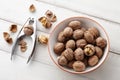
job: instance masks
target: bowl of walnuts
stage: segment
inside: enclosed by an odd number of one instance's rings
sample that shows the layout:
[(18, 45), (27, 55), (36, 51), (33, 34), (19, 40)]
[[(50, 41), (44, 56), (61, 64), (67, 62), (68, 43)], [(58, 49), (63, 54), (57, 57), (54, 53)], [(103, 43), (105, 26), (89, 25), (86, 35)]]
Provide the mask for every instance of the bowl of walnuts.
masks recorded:
[(66, 19), (59, 23), (51, 33), (50, 36), (48, 44), (48, 48), (50, 56), (54, 63), (61, 69), (68, 72), (72, 73), (81, 74), (90, 72), (96, 69), (104, 62), (108, 55), (110, 47), (109, 39), (107, 34), (103, 27), (100, 24), (93, 20), (86, 17), (73, 17)]

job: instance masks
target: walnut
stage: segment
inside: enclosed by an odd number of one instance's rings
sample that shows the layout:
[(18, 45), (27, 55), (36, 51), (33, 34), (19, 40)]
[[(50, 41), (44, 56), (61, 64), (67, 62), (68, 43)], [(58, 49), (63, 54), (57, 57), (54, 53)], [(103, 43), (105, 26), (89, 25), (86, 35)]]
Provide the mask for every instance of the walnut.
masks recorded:
[(13, 24), (10, 26), (10, 31), (14, 33), (17, 32), (17, 25)]
[(31, 12), (35, 12), (36, 10), (35, 6), (32, 4), (31, 6), (30, 4), (29, 11)]
[(84, 33), (82, 30), (78, 29), (73, 32), (73, 37), (75, 40), (80, 39), (83, 37)]
[(78, 21), (74, 20), (76, 21), (72, 21), (67, 25), (70, 27), (74, 30), (82, 28), (79, 26), (81, 26), (81, 22), (79, 21)]
[(3, 32), (3, 36), (6, 42), (10, 44), (14, 43), (13, 42), (12, 38), (10, 38), (10, 34), (6, 32)]
[(33, 27), (31, 25), (27, 25), (24, 29), (24, 32), (26, 36), (28, 36), (32, 35), (34, 31), (33, 32)]
[(88, 60), (89, 67), (90, 66), (95, 66), (98, 62), (99, 60), (97, 56), (95, 55), (91, 56)]
[(103, 52), (101, 48), (96, 46), (95, 48), (96, 54), (98, 58), (101, 58), (103, 54)]
[(47, 37), (44, 35), (40, 35), (38, 38), (38, 42), (42, 43), (43, 44), (47, 44), (48, 42), (48, 37)]
[(107, 44), (106, 40), (104, 38), (100, 37), (99, 36), (96, 40), (96, 45), (102, 48), (104, 48)]
[(57, 54), (61, 54), (63, 52), (64, 48), (64, 44), (59, 42), (57, 42), (54, 46), (54, 52)]
[(95, 52), (95, 47), (93, 45), (89, 44), (85, 46), (84, 51), (85, 55), (88, 56), (92, 56)]
[(42, 24), (45, 28), (50, 28), (52, 25), (49, 19), (46, 19), (48, 18), (44, 16), (38, 19)]
[(84, 48), (87, 44), (86, 40), (84, 39), (80, 39), (76, 41), (76, 45), (78, 49), (79, 46), (80, 48)]
[(95, 38), (96, 38), (100, 35), (98, 30), (96, 29), (98, 28), (92, 27), (91, 26), (88, 30), (94, 37)]
[(51, 18), (53, 16), (53, 12), (49, 10), (47, 10), (45, 14), (48, 18)]
[(88, 43), (93, 43), (94, 41), (94, 36), (88, 31), (87, 30), (84, 34), (84, 37)]
[(78, 72), (84, 71), (86, 68), (85, 64), (83, 62), (79, 61), (75, 61), (73, 64), (73, 69)]
[(69, 61), (73, 60), (74, 56), (73, 55), (73, 50), (69, 48), (66, 49), (66, 50), (62, 52), (62, 55), (66, 57), (65, 58)]
[(67, 65), (68, 61), (67, 60), (64, 56), (60, 56), (58, 59), (58, 64), (62, 66), (63, 66)]
[(57, 39), (59, 42), (65, 42), (66, 40), (65, 36), (64, 35), (63, 31), (59, 33)]
[(70, 48), (74, 50), (75, 48), (75, 41), (73, 40), (68, 40), (66, 43), (66, 48)]
[(73, 32), (72, 28), (68, 27), (66, 27), (63, 31), (64, 36), (67, 37), (71, 37), (73, 33)]
[(85, 59), (84, 58), (84, 53), (82, 49), (81, 48), (77, 48), (74, 52), (75, 59), (78, 61)]

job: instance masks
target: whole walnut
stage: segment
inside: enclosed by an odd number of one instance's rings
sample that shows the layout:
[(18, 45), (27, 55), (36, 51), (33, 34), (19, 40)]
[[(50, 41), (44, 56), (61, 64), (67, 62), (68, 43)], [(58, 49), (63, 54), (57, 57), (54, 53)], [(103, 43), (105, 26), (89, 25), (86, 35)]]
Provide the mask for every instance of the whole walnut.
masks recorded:
[(27, 25), (24, 29), (24, 32), (26, 36), (28, 36), (32, 35), (34, 31), (33, 32), (33, 27), (31, 25)]
[(73, 55), (73, 50), (69, 48), (68, 48), (62, 52), (62, 55), (66, 57), (65, 58), (69, 61), (73, 60), (74, 56)]
[(75, 59), (78, 61), (85, 59), (84, 58), (84, 53), (82, 49), (81, 48), (77, 48), (74, 52)]
[(75, 40), (79, 39), (83, 37), (84, 33), (82, 30), (78, 29), (73, 32), (73, 37)]
[(72, 21), (67, 25), (70, 27), (74, 30), (82, 28), (81, 27), (81, 23), (82, 22), (78, 21), (74, 20), (76, 21)]
[(64, 56), (60, 56), (58, 59), (58, 64), (62, 66), (63, 66), (67, 65), (68, 61), (67, 60)]
[(89, 67), (90, 66), (95, 66), (98, 62), (99, 60), (97, 56), (95, 55), (91, 56), (88, 60)]
[(96, 45), (102, 48), (104, 48), (107, 44), (106, 40), (104, 38), (100, 37), (99, 36), (96, 40)]
[(100, 35), (98, 29), (94, 27), (90, 27), (88, 30), (94, 37), (95, 38), (96, 38)]
[(86, 40), (84, 39), (80, 39), (76, 41), (76, 45), (78, 49), (79, 46), (80, 48), (84, 48), (87, 44)]
[(85, 55), (88, 56), (92, 56), (95, 52), (95, 47), (91, 44), (89, 44), (85, 46), (84, 51)]
[(73, 68), (73, 63), (76, 61), (74, 60), (71, 61), (67, 63), (69, 64), (67, 65), (69, 68)]
[(84, 32), (84, 36), (85, 40), (89, 43), (93, 43), (94, 41), (94, 37), (89, 31), (85, 31), (87, 32)]
[(63, 31), (64, 36), (67, 37), (71, 37), (73, 33), (73, 29), (70, 27), (66, 27)]
[(68, 40), (66, 43), (66, 48), (70, 48), (74, 50), (75, 48), (75, 41), (73, 40)]
[(102, 49), (100, 47), (96, 46), (95, 49), (97, 57), (100, 58), (102, 57), (103, 53)]
[(79, 61), (75, 61), (73, 64), (73, 69), (78, 72), (84, 71), (86, 68), (85, 64), (83, 62)]
[(57, 39), (59, 42), (65, 42), (66, 41), (66, 37), (64, 35), (63, 31), (59, 33)]
[(57, 42), (54, 46), (54, 52), (57, 54), (61, 54), (64, 49), (64, 44), (59, 42)]

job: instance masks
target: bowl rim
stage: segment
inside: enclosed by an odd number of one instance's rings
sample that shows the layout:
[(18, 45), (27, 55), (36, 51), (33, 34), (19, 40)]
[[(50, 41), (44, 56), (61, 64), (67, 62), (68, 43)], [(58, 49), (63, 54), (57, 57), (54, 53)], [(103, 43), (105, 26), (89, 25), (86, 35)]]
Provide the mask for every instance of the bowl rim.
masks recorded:
[(72, 18), (83, 18), (91, 20), (93, 22), (94, 22), (100, 26), (98, 27), (102, 27), (101, 28), (105, 33), (108, 43), (107, 46), (108, 44), (108, 49), (106, 53), (107, 53), (104, 60), (103, 61), (99, 66), (89, 71), (83, 72), (85, 71), (79, 72), (75, 72), (77, 71), (72, 72), (74, 71), (69, 71), (65, 69), (63, 68), (65, 67), (63, 67), (56, 63), (56, 62), (53, 58), (51, 53), (50, 52), (50, 41), (48, 41), (48, 51), (51, 58), (54, 63), (62, 70), (69, 73), (76, 74), (85, 74), (93, 71), (97, 69), (104, 63), (108, 56), (110, 49), (110, 43), (108, 35), (104, 28), (96, 21), (90, 18), (81, 16), (76, 16), (74, 17), (70, 17), (63, 20), (57, 24), (50, 34), (49, 38), (51, 38), (51, 36), (56, 29), (57, 27), (58, 29), (58, 25), (59, 25), (65, 21)]

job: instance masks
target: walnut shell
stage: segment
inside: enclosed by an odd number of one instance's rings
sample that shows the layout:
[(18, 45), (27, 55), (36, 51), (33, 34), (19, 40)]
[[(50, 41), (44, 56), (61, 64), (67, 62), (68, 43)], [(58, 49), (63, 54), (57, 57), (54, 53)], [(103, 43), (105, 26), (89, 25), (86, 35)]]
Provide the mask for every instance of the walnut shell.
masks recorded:
[(70, 27), (74, 30), (82, 28), (79, 26), (81, 26), (81, 22), (79, 21), (78, 21), (74, 20), (76, 21), (72, 21), (67, 25)]
[(27, 25), (24, 29), (24, 32), (26, 36), (28, 36), (32, 35), (34, 31), (33, 32), (33, 27), (31, 25)]
[(66, 41), (66, 37), (64, 35), (63, 31), (59, 33), (57, 39), (59, 42), (65, 42)]
[(62, 55), (66, 57), (65, 58), (69, 61), (73, 60), (74, 56), (73, 55), (73, 50), (69, 48), (68, 48), (62, 52)]
[(84, 33), (82, 30), (78, 29), (73, 32), (73, 37), (75, 40), (79, 39), (83, 37)]
[(82, 49), (81, 48), (77, 48), (74, 52), (75, 59), (78, 61), (85, 59), (84, 58), (84, 53)]
[(10, 31), (14, 33), (17, 32), (17, 25), (16, 24), (12, 24), (10, 27)]
[(30, 13), (31, 12), (35, 12), (36, 10), (35, 6), (32, 4), (31, 4), (29, 8)]
[(79, 46), (80, 48), (84, 48), (87, 44), (86, 40), (84, 39), (80, 39), (76, 41), (76, 45), (78, 49)]
[(65, 37), (71, 37), (73, 33), (73, 32), (72, 28), (68, 27), (66, 27), (63, 31)]
[(94, 36), (88, 31), (87, 30), (84, 34), (84, 37), (88, 43), (93, 43), (94, 41)]
[(100, 37), (99, 36), (96, 40), (96, 45), (102, 48), (104, 48), (107, 44), (106, 40), (104, 38)]
[(48, 18), (51, 18), (53, 16), (53, 12), (49, 10), (47, 10), (45, 14)]
[(57, 54), (61, 54), (63, 52), (64, 48), (64, 44), (59, 42), (55, 44), (54, 47), (54, 52)]
[(93, 45), (89, 44), (85, 46), (84, 51), (85, 55), (88, 56), (92, 56), (95, 52), (95, 47)]
[(73, 40), (68, 40), (66, 44), (66, 48), (70, 48), (74, 50), (75, 48), (75, 41)]
[(90, 27), (88, 30), (94, 37), (95, 38), (96, 38), (100, 35), (98, 29), (94, 27)]
[(84, 63), (80, 61), (75, 61), (73, 64), (73, 69), (78, 72), (84, 71), (86, 67)]
[(60, 56), (58, 59), (58, 64), (62, 66), (63, 66), (67, 65), (68, 61), (67, 60), (64, 56)]
[(91, 56), (88, 60), (89, 67), (90, 66), (95, 66), (98, 62), (99, 60), (97, 56), (95, 55)]
[(102, 57), (103, 53), (102, 49), (100, 47), (96, 46), (95, 49), (97, 57), (100, 58)]

